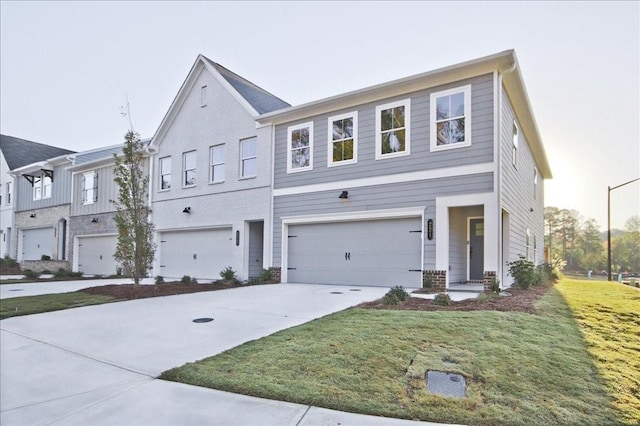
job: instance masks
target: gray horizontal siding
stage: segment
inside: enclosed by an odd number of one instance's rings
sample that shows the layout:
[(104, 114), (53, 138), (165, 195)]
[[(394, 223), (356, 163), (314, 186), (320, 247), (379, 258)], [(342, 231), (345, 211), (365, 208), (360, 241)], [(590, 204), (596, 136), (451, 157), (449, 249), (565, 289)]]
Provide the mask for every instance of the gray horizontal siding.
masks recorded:
[[(489, 192), (493, 191), (493, 172), (482, 174), (375, 186), (350, 189), (346, 187), (342, 189), (349, 191), (349, 198), (346, 202), (338, 199), (339, 191), (330, 191), (274, 197), (274, 224), (273, 247), (274, 266), (279, 266), (281, 261), (282, 243), (281, 239), (282, 225), (282, 217), (302, 215), (338, 214), (348, 212), (355, 212), (409, 207), (426, 206), (425, 219), (435, 219), (435, 199), (439, 196), (445, 196)], [(425, 238), (425, 268), (435, 268), (435, 238), (430, 241)]]
[(71, 193), (71, 173), (64, 168), (70, 165), (66, 163), (54, 167), (53, 172), (53, 177), (51, 197), (46, 199), (37, 200), (33, 200), (33, 186), (29, 183), (25, 177), (21, 176), (15, 178), (14, 183), (16, 210), (18, 212), (27, 210), (38, 209), (62, 205), (70, 203)]
[[(379, 176), (403, 172), (433, 169), (493, 161), (493, 82), (492, 75), (485, 75), (452, 84), (381, 100), (297, 121), (276, 126), (275, 133), (274, 183), (275, 189), (297, 186), (367, 177)], [(430, 93), (461, 86), (472, 84), (472, 145), (468, 147), (430, 153)], [(411, 99), (410, 151), (411, 155), (402, 157), (379, 160), (375, 160), (375, 107), (379, 105), (407, 98)], [(358, 144), (356, 164), (331, 167), (327, 166), (328, 134), (328, 117), (352, 111), (358, 111)], [(289, 126), (311, 121), (314, 125), (313, 170), (309, 171), (287, 174), (287, 130)]]

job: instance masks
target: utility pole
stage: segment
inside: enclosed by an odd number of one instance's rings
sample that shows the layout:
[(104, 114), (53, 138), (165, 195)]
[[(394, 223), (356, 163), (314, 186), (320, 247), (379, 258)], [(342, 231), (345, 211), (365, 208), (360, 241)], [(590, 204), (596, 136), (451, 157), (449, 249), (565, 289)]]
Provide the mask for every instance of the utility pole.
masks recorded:
[(612, 190), (616, 189), (639, 180), (640, 178), (637, 178), (632, 180), (616, 186), (612, 187), (608, 185), (607, 208), (607, 224), (608, 242), (607, 246), (608, 256), (608, 281), (612, 281), (612, 264), (611, 241), (611, 223), (610, 213), (611, 209), (610, 194)]

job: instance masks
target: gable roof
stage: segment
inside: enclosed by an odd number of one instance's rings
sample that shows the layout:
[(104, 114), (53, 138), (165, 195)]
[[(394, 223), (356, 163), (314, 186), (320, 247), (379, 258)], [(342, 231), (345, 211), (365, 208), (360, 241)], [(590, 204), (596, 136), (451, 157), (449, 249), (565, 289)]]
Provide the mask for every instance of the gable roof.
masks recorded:
[(272, 125), (304, 119), (310, 116), (353, 107), (360, 104), (378, 101), (386, 97), (391, 97), (441, 85), (480, 75), (497, 72), (502, 76), (506, 92), (521, 123), (522, 130), (527, 138), (542, 177), (546, 179), (552, 178), (552, 174), (541, 138), (530, 103), (514, 50), (507, 50), (502, 52), (400, 79), (387, 82), (357, 90), (260, 115), (256, 120), (260, 125)]
[(72, 154), (76, 152), (65, 149), (26, 140), (6, 135), (0, 135), (0, 147), (7, 163), (9, 170), (13, 170), (29, 164), (39, 162), (68, 154)]
[(150, 145), (156, 145), (164, 136), (201, 72), (205, 69), (227, 90), (238, 103), (243, 106), (250, 116), (255, 118), (261, 114), (268, 113), (291, 106), (279, 98), (215, 62), (200, 54), (193, 65), (152, 139)]

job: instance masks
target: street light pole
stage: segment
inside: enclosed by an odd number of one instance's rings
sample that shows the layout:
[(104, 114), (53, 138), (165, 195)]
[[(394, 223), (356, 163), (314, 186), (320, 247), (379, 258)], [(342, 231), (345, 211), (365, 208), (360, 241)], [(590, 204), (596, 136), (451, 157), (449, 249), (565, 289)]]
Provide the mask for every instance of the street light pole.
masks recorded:
[(612, 190), (616, 189), (639, 180), (640, 178), (637, 178), (632, 180), (616, 186), (612, 187), (608, 186), (607, 213), (607, 222), (608, 244), (607, 246), (608, 250), (608, 281), (612, 281), (612, 264), (611, 241), (611, 236), (610, 213), (610, 194)]

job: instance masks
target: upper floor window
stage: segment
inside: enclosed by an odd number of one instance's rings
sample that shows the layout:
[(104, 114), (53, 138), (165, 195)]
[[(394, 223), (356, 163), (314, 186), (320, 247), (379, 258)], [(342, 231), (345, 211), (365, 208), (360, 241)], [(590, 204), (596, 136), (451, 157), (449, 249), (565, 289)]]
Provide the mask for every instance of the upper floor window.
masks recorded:
[(39, 176), (33, 178), (33, 199), (36, 200), (46, 199), (51, 197), (52, 186), (52, 182), (51, 177), (47, 176)]
[(351, 112), (349, 113), (331, 117), (328, 120), (328, 165), (331, 166), (355, 163), (357, 160), (357, 112)]
[(313, 169), (313, 122), (310, 122), (288, 127), (288, 137), (287, 156), (288, 154), (287, 169), (287, 173), (309, 170)]
[(165, 157), (159, 159), (159, 164), (160, 186), (160, 190), (167, 190), (171, 188), (171, 157)]
[(538, 179), (538, 173), (537, 168), (534, 167), (533, 187), (534, 191), (534, 199), (537, 199), (537, 195)]
[(467, 146), (471, 146), (471, 85), (461, 87), (438, 92), (430, 94), (430, 109), (431, 121), (430, 119), (431, 132), (430, 143), (431, 151), (443, 150)]
[(382, 105), (376, 106), (376, 140), (375, 138), (376, 149), (375, 158), (379, 159), (406, 155), (410, 154), (410, 99), (403, 100)]
[(526, 254), (526, 258), (527, 260), (531, 260), (530, 256), (531, 254), (531, 232), (529, 228), (526, 228), (525, 245)]
[(241, 165), (240, 163), (241, 170), (240, 174), (241, 178), (253, 177), (257, 175), (257, 137), (251, 137), (253, 138), (245, 139), (240, 141), (240, 153)]
[(7, 182), (6, 185), (6, 205), (11, 204), (12, 200), (12, 182)]
[(200, 106), (203, 107), (207, 105), (207, 86), (205, 85), (201, 87), (200, 96)]
[(514, 167), (517, 167), (517, 156), (518, 152), (519, 134), (519, 129), (516, 121), (514, 119), (513, 123), (512, 132), (512, 163)]
[(196, 182), (196, 151), (191, 151), (189, 152), (183, 153), (183, 187), (195, 186)]
[(210, 149), (210, 182), (213, 183), (223, 182), (225, 179), (225, 165), (224, 152), (225, 144), (213, 146)]
[(82, 179), (82, 203), (86, 205), (87, 204), (92, 204), (97, 201), (98, 192), (97, 189), (97, 175), (95, 171), (91, 171), (83, 174)]

